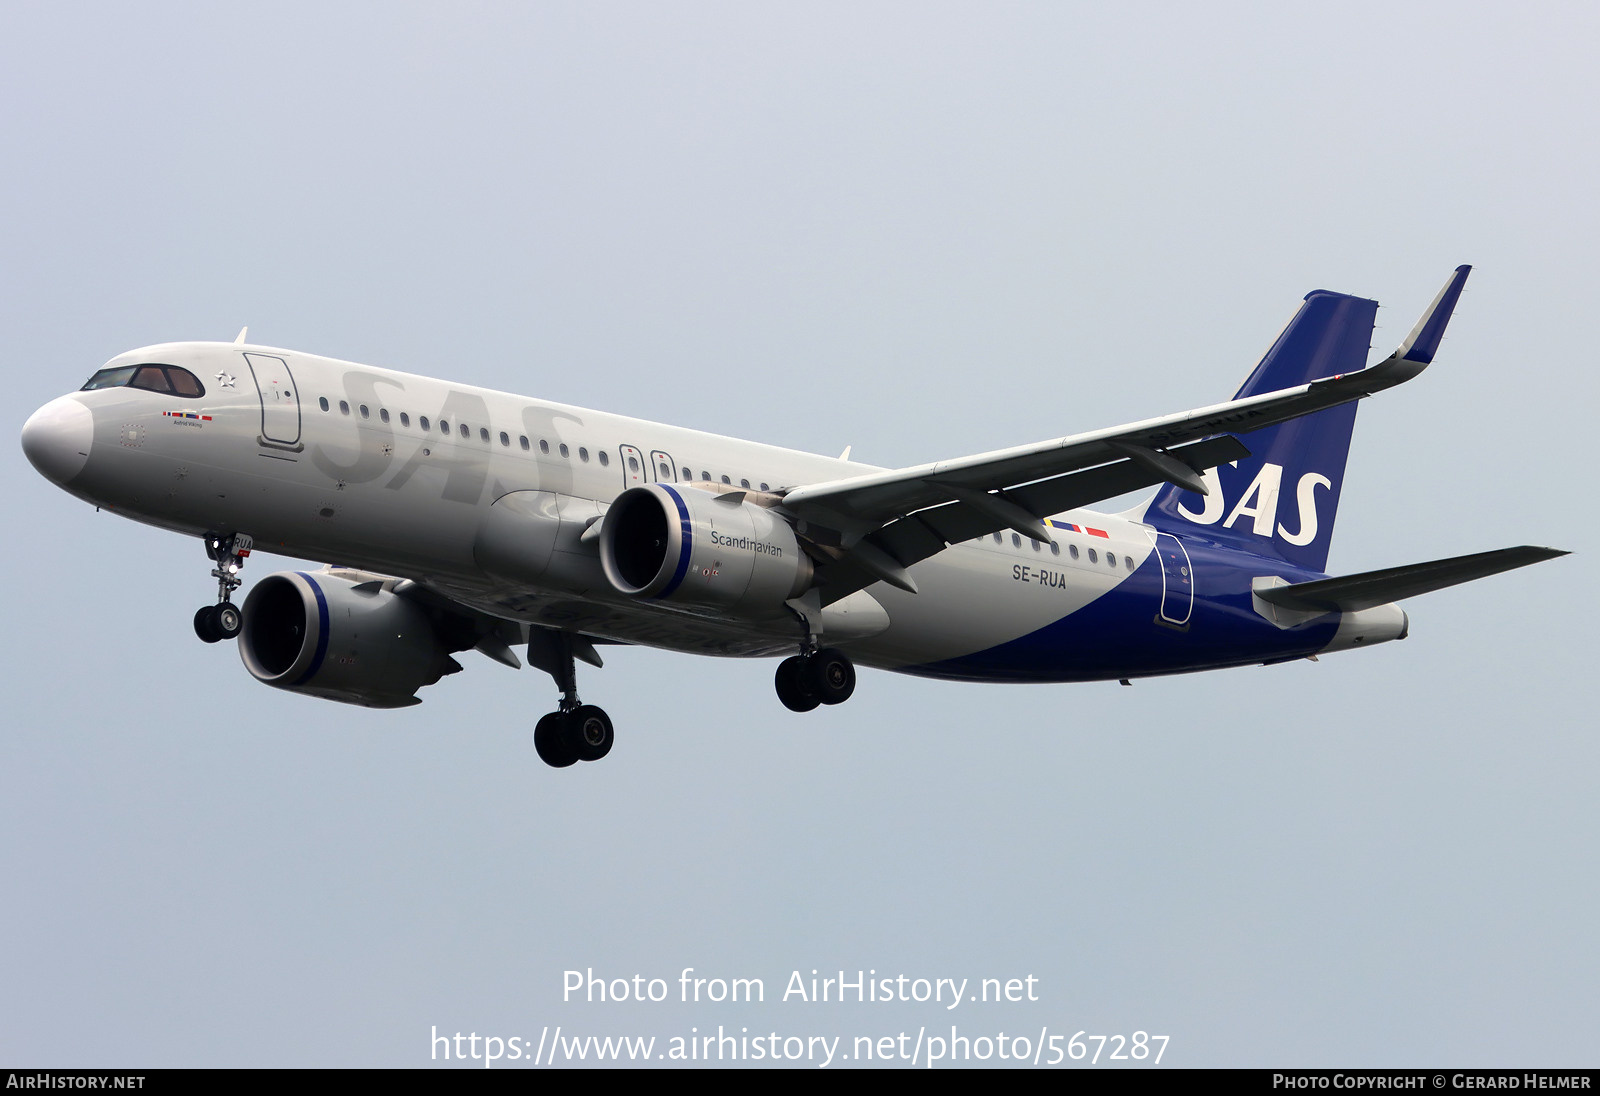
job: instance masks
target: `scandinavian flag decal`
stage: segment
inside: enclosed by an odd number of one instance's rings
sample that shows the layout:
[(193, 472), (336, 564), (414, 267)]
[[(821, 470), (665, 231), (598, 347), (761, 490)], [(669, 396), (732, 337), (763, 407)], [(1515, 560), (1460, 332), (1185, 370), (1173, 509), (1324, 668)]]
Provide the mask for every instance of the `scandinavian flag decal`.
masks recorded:
[(1083, 533), (1093, 536), (1109, 539), (1109, 533), (1104, 530), (1051, 520), (1049, 524), (1055, 527), (1069, 531)]

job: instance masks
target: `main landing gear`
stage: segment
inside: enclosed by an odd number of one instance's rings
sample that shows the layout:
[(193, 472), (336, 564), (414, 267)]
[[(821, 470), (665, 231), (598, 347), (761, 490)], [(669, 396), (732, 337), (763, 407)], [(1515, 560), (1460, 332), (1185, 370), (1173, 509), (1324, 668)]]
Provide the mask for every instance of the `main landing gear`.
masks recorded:
[(779, 664), (775, 676), (775, 686), (780, 701), (789, 709), (796, 712), (809, 712), (822, 704), (841, 704), (852, 695), (856, 680), (855, 668), (849, 657), (836, 648), (823, 648), (785, 659)]
[(568, 767), (579, 761), (598, 761), (609, 753), (614, 742), (614, 728), (608, 716), (600, 707), (580, 703), (576, 688), (575, 655), (597, 666), (602, 664), (592, 645), (580, 635), (544, 628), (530, 628), (528, 655), (530, 664), (551, 674), (562, 694), (558, 709), (540, 718), (533, 734), (534, 747), (541, 760), (555, 768)]
[(592, 705), (576, 705), (567, 709), (565, 698), (561, 709), (541, 717), (534, 730), (534, 746), (541, 760), (552, 767), (563, 768), (580, 761), (597, 761), (608, 754), (614, 742), (614, 731), (611, 721), (603, 709)]
[(242, 628), (242, 612), (230, 599), (230, 594), (243, 583), (237, 576), (254, 544), (249, 536), (236, 533), (228, 535), (208, 534), (204, 539), (208, 557), (217, 564), (210, 574), (218, 580), (217, 604), (200, 607), (195, 614), (193, 623), (196, 634), (203, 642), (212, 643), (237, 637)]

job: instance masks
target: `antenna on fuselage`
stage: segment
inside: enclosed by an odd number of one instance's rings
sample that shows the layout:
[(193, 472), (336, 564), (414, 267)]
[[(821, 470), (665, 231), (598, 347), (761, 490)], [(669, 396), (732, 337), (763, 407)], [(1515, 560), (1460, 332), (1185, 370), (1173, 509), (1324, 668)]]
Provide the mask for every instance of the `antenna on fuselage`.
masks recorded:
[(248, 331), (248, 325), (242, 327), (234, 341), (233, 339), (235, 345), (241, 345), (245, 343), (246, 338)]

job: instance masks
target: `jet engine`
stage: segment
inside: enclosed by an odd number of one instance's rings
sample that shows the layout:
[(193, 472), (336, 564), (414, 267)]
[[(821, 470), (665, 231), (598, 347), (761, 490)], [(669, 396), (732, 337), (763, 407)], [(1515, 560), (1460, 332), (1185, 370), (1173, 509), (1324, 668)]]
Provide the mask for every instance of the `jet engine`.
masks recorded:
[(751, 503), (741, 491), (717, 494), (658, 483), (629, 489), (618, 497), (605, 515), (600, 533), (601, 560), (608, 581), (620, 593), (746, 619), (777, 614), (785, 601), (805, 591), (814, 571), (789, 524), (771, 509)]
[(246, 599), (238, 645), (245, 666), (254, 678), (268, 685), (322, 698), (378, 708), (396, 708), (420, 703), (415, 691), (461, 668), (442, 645), (426, 611), (392, 591), (393, 581), (359, 574), (279, 572), (259, 580)]

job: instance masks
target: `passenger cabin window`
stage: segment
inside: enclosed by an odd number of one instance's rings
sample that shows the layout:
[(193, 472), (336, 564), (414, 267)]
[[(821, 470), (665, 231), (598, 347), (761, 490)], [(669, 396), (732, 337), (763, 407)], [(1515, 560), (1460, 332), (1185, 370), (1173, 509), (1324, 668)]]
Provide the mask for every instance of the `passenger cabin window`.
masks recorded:
[(117, 387), (128, 387), (188, 398), (201, 398), (205, 393), (204, 387), (193, 373), (180, 367), (157, 364), (144, 364), (100, 370), (93, 374), (81, 390), (86, 391)]

